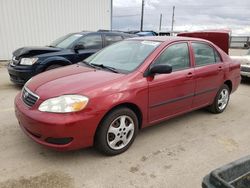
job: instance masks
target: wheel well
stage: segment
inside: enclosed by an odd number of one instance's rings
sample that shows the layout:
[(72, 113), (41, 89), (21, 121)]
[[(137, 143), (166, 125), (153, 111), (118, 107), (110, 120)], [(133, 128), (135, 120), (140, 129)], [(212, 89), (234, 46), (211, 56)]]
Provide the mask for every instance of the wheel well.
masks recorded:
[(103, 117), (99, 123), (96, 129), (94, 137), (94, 141), (95, 143), (97, 132), (98, 131), (100, 124), (101, 126), (101, 123), (108, 114), (114, 110), (121, 107), (126, 107), (132, 110), (136, 115), (138, 117), (139, 129), (141, 129), (142, 123), (142, 113), (138, 106), (132, 103), (124, 103), (120, 104), (114, 107), (107, 112)]
[(63, 61), (57, 61), (59, 60), (55, 61), (51, 61), (48, 65), (45, 66), (44, 70), (45, 70), (50, 66), (54, 65), (58, 65), (62, 66), (69, 65), (69, 64)]
[(232, 89), (232, 82), (229, 80), (225, 81), (224, 84), (226, 84), (229, 88), (231, 93)]
[(114, 107), (107, 112), (104, 116), (101, 121), (112, 111), (118, 108), (122, 107), (126, 107), (132, 110), (136, 115), (138, 119), (139, 127), (140, 130), (142, 123), (142, 113), (138, 106), (132, 103), (123, 103), (121, 104), (120, 104)]

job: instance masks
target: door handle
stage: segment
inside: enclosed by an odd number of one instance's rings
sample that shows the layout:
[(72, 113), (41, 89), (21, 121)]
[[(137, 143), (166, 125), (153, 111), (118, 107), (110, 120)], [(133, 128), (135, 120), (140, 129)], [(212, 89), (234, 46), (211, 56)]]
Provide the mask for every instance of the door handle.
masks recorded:
[(193, 73), (191, 72), (189, 72), (186, 77), (188, 78), (192, 78), (193, 77)]

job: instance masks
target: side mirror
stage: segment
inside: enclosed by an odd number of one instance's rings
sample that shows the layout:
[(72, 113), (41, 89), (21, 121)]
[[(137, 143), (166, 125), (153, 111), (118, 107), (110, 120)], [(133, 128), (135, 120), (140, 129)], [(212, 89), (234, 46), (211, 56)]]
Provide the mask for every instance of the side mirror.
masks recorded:
[(85, 46), (81, 44), (76, 44), (78, 45), (75, 45), (74, 49), (75, 51), (83, 49), (85, 49)]
[(172, 66), (170, 65), (165, 64), (167, 65), (162, 65), (158, 64), (160, 65), (153, 65), (147, 72), (147, 76), (149, 76), (157, 74), (168, 74), (172, 72)]

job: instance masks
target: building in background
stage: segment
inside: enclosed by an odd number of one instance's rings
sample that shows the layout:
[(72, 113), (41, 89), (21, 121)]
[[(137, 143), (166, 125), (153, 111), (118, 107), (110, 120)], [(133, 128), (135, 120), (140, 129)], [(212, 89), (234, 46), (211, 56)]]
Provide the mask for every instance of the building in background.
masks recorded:
[(110, 30), (111, 28), (112, 0), (0, 0), (0, 60), (5, 60), (10, 59), (14, 50), (22, 46), (47, 45), (59, 37), (68, 33), (85, 30), (90, 31), (95, 31), (99, 29), (105, 29)]

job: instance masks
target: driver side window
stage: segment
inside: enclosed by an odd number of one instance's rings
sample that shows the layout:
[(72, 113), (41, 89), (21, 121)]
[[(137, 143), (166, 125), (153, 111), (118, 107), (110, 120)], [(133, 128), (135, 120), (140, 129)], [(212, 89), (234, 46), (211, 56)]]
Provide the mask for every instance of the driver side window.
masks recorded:
[(102, 47), (102, 39), (101, 35), (88, 35), (84, 37), (83, 37), (78, 41), (76, 45), (83, 45), (84, 47), (84, 49), (101, 49)]
[(155, 64), (160, 64), (162, 65), (167, 64), (172, 66), (172, 69), (173, 71), (185, 69), (190, 67), (190, 62), (189, 55), (188, 44), (186, 43), (178, 43), (172, 45), (163, 51), (156, 61), (155, 60)]

